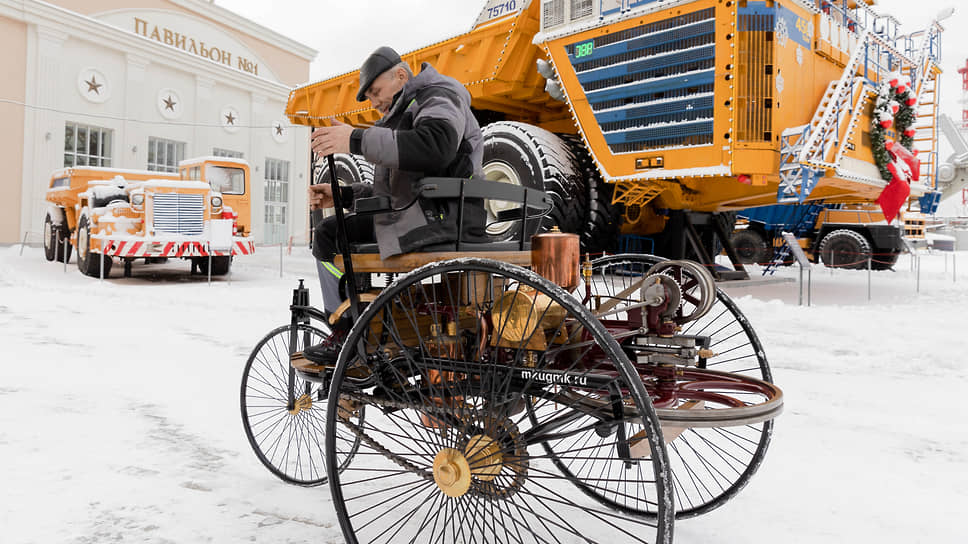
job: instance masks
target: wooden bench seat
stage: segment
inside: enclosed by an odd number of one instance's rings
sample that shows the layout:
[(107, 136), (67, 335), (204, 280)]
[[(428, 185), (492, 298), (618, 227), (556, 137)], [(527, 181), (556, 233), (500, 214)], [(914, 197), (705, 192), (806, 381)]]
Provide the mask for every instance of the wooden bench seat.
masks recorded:
[[(531, 251), (439, 251), (435, 252), (402, 254), (383, 260), (378, 253), (352, 254), (352, 260), (354, 273), (405, 273), (430, 263), (459, 258), (485, 258), (525, 267), (531, 266)], [(342, 255), (337, 255), (334, 260), (334, 264), (341, 270), (345, 271)]]

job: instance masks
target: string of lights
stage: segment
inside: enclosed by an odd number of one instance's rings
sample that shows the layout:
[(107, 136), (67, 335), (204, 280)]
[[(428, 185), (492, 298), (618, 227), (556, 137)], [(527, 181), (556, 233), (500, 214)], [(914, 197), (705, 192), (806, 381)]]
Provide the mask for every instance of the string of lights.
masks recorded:
[[(106, 114), (70, 111), (52, 107), (29, 104), (13, 99), (0, 98), (0, 103), (16, 105), (28, 109), (58, 113), (68, 115), (84, 116), (92, 118), (105, 119), (149, 125), (157, 125), (190, 127), (221, 128), (226, 125), (218, 123), (200, 123), (164, 120), (152, 121), (118, 116)], [(255, 125), (233, 124), (231, 128), (264, 129), (276, 129), (280, 128), (276, 124), (268, 125)], [(295, 128), (295, 125), (285, 125), (285, 129)]]

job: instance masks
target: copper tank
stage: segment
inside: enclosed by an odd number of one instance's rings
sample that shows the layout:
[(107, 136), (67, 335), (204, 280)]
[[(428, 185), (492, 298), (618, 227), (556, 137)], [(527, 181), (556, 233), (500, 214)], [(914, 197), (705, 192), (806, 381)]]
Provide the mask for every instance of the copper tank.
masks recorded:
[(579, 235), (563, 233), (555, 226), (550, 232), (538, 234), (532, 237), (532, 269), (537, 273), (570, 292), (579, 286), (580, 265), (580, 248)]

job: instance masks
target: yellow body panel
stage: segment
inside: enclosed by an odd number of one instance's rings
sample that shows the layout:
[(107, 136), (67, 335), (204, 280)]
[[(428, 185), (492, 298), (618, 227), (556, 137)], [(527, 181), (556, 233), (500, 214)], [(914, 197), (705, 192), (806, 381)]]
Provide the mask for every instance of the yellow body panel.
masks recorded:
[[(456, 79), (465, 85), (472, 97), (472, 105), (475, 109), (499, 112), (515, 119), (538, 125), (553, 124), (568, 119), (564, 104), (553, 100), (543, 91), (544, 79), (535, 71), (535, 61), (543, 56), (540, 49), (531, 42), (538, 29), (540, 2), (533, 2), (525, 11), (480, 25), (468, 33), (401, 55), (416, 73), (424, 62), (430, 63), (440, 72)], [(292, 123), (313, 126), (326, 126), (334, 118), (360, 127), (371, 126), (381, 116), (368, 102), (358, 103), (355, 98), (359, 88), (359, 71), (354, 71), (296, 89), (291, 92), (285, 112)]]
[(129, 181), (144, 181), (150, 179), (178, 179), (178, 175), (168, 173), (114, 169), (107, 167), (74, 167), (56, 171), (51, 178), (45, 200), (63, 209), (68, 227), (72, 232), (76, 229), (80, 210), (88, 204), (82, 198), (80, 194), (88, 190), (90, 181), (105, 180), (112, 180), (118, 175)]

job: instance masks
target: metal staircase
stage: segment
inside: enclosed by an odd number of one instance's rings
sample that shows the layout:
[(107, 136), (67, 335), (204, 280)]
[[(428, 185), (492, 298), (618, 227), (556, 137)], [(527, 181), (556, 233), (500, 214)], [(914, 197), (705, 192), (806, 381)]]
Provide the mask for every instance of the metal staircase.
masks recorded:
[(938, 76), (937, 55), (940, 27), (935, 21), (927, 30), (900, 38), (905, 53), (900, 52), (884, 35), (873, 34), (870, 27), (865, 27), (839, 79), (830, 83), (810, 123), (784, 131), (781, 136), (780, 181), (777, 197), (777, 203), (802, 203), (807, 199), (821, 177), (828, 171), (838, 172), (850, 139), (869, 100), (874, 98), (882, 78), (900, 63), (901, 72), (911, 78), (914, 95), (916, 99), (915, 144), (922, 162), (921, 178), (933, 184), (937, 165), (937, 135), (934, 123), (919, 124), (919, 120), (934, 119), (938, 108)]
[[(810, 194), (823, 172), (819, 170), (805, 166), (800, 163), (799, 156), (804, 144), (807, 140), (811, 130), (811, 125), (803, 125), (785, 130), (781, 135), (781, 143), (779, 173), (780, 181), (777, 194), (777, 203), (802, 203), (806, 197)], [(833, 84), (828, 89), (828, 96), (831, 92)]]
[[(811, 205), (803, 206), (803, 213), (794, 226), (792, 230), (794, 237), (798, 239), (806, 235), (813, 227), (819, 215), (826, 207), (820, 203)], [(772, 260), (763, 270), (762, 275), (773, 275), (778, 267), (784, 265), (791, 254), (791, 249), (783, 239), (779, 238), (774, 240), (774, 255)]]
[(942, 196), (938, 189), (937, 172), (939, 163), (937, 123), (931, 120), (937, 119), (939, 106), (938, 85), (940, 71), (938, 63), (940, 25), (935, 21), (927, 30), (905, 37), (906, 51), (909, 55), (914, 53), (914, 42), (917, 37), (922, 38), (918, 52), (916, 64), (905, 65), (901, 72), (910, 77), (916, 102), (915, 109), (913, 150), (917, 152), (920, 162), (919, 181), (934, 190), (927, 192), (919, 199), (919, 210), (923, 213), (935, 213)]
[[(857, 78), (858, 70), (866, 59), (866, 54), (875, 39), (869, 29), (865, 29), (847, 63), (840, 80), (831, 83), (822, 101), (809, 125), (809, 133), (799, 155), (800, 164), (822, 170), (835, 170), (837, 166), (836, 159), (839, 149), (847, 139), (851, 119), (855, 119), (854, 112), (865, 91), (864, 78)], [(865, 63), (864, 72), (868, 71)]]

